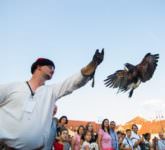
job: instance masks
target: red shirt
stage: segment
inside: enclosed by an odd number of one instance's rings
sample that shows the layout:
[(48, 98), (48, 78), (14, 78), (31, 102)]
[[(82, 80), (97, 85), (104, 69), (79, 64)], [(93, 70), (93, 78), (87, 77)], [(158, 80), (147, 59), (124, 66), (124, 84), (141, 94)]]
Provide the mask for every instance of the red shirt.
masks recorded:
[(57, 141), (54, 143), (54, 149), (57, 150), (64, 150), (64, 145), (60, 143)]

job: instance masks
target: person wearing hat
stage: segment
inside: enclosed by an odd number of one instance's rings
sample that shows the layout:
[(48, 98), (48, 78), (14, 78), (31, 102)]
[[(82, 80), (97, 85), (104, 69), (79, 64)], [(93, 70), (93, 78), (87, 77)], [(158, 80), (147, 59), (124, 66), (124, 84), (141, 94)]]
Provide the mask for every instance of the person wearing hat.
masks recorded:
[(45, 85), (46, 81), (51, 79), (55, 71), (55, 67), (54, 62), (46, 58), (39, 58), (32, 64), (31, 69), (32, 76), (31, 79), (25, 82), (19, 82), (0, 85), (0, 143), (2, 143), (8, 147), (8, 150), (12, 149), (23, 150), (30, 150), (37, 149), (35, 150), (47, 149), (46, 146), (50, 137), (52, 121), (52, 117), (54, 109), (54, 105), (57, 100), (66, 95), (71, 93), (75, 90), (81, 87), (87, 83), (90, 79), (94, 77), (95, 70), (99, 64), (103, 61), (104, 51), (100, 52), (97, 49), (92, 60), (87, 66), (82, 68), (78, 73), (68, 78), (61, 83), (57, 84)]

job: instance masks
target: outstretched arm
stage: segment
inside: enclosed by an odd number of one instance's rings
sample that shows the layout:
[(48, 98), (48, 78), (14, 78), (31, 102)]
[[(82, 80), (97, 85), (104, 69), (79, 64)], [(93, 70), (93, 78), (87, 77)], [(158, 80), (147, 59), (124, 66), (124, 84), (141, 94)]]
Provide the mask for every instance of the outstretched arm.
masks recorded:
[(55, 100), (56, 99), (62, 98), (61, 97), (71, 93), (75, 90), (85, 85), (93, 76), (97, 67), (103, 60), (104, 54), (104, 50), (102, 50), (101, 54), (97, 49), (92, 59), (89, 64), (81, 69), (81, 72), (70, 77), (63, 82), (57, 85), (52, 85), (53, 87), (53, 95), (55, 96)]

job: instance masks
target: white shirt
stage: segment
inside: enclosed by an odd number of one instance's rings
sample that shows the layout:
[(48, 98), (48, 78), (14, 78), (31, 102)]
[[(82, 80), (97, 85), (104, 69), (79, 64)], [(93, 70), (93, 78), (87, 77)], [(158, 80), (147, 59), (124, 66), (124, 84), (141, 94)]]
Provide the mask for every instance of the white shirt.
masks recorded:
[(0, 85), (0, 141), (4, 141), (8, 146), (18, 149), (28, 150), (32, 149), (37, 148), (43, 145), (46, 145), (50, 131), (52, 120), (52, 116), (54, 107), (54, 103), (61, 97), (71, 93), (75, 90), (84, 85), (89, 79), (82, 76), (80, 72), (74, 75), (63, 82), (59, 84), (47, 85), (39, 87), (35, 92), (35, 96), (32, 96), (29, 88), (26, 82), (17, 83), (13, 83), (6, 85)]
[(81, 150), (85, 150), (86, 146), (88, 146), (90, 150), (92, 150), (91, 145), (89, 142), (85, 141), (84, 141), (81, 147)]
[[(132, 131), (131, 134), (131, 139), (133, 143), (133, 146), (141, 137), (139, 135)], [(133, 149), (135, 150), (141, 150), (140, 146), (138, 144), (138, 146)]]
[(123, 143), (124, 147), (126, 148), (130, 148), (131, 146), (132, 150), (133, 150), (133, 145), (134, 145), (132, 140), (130, 138), (126, 137), (125, 137), (122, 143)]
[(158, 142), (158, 150), (165, 150), (165, 139), (163, 140), (164, 139), (159, 139)]

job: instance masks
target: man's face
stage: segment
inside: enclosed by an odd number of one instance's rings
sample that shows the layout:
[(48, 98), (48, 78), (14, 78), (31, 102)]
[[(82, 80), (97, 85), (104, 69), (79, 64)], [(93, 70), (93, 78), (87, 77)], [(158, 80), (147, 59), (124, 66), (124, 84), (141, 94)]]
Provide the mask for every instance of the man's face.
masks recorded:
[(160, 132), (159, 134), (159, 138), (162, 139), (164, 139), (165, 138), (163, 132)]
[(52, 77), (54, 73), (55, 69), (53, 66), (49, 65), (48, 66), (44, 65), (46, 66), (40, 66), (38, 67), (41, 72), (42, 72), (43, 76), (46, 80), (50, 80)]
[(116, 124), (113, 120), (111, 123), (110, 121), (110, 128), (115, 129), (116, 128)]
[(127, 137), (131, 137), (131, 131), (127, 131), (126, 133)]
[(136, 134), (138, 130), (138, 127), (134, 125), (132, 128), (132, 129)]

